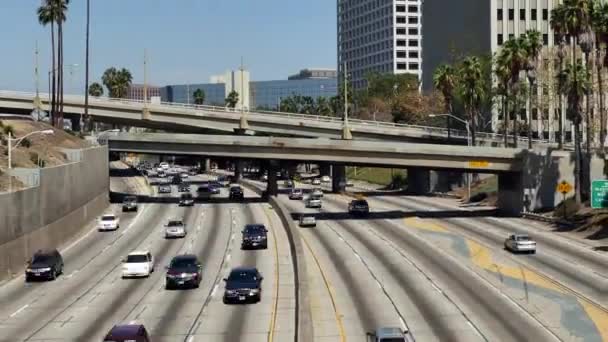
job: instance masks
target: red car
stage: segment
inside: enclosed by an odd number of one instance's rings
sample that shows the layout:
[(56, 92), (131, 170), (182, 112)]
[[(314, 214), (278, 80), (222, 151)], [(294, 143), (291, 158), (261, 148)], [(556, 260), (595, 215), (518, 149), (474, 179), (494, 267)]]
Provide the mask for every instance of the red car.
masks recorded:
[(103, 341), (106, 342), (152, 342), (144, 326), (139, 324), (135, 324), (131, 325), (115, 325), (106, 336)]

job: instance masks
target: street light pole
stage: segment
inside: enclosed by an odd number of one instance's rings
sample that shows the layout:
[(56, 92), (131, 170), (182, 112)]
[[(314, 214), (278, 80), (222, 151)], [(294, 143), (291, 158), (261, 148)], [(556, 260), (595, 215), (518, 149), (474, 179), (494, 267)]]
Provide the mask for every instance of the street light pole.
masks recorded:
[(352, 134), (350, 130), (348, 118), (348, 79), (347, 68), (347, 64), (345, 61), (344, 66), (344, 102), (345, 100), (344, 107), (344, 117), (343, 122), (342, 139), (345, 140), (352, 140)]
[(84, 114), (84, 118), (85, 124), (81, 116), (80, 123), (81, 133), (85, 131), (85, 125), (89, 126), (89, 79), (89, 51), (90, 29), (90, 0), (86, 0), (86, 34), (85, 41), (86, 39), (85, 52), (85, 93)]

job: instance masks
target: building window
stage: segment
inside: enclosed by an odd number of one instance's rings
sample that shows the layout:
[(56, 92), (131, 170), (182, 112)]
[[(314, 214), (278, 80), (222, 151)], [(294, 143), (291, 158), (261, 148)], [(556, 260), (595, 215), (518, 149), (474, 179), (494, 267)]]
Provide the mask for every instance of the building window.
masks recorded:
[(406, 70), (406, 63), (397, 63), (397, 69), (400, 70)]
[(411, 13), (418, 13), (418, 8), (419, 7), (415, 6), (410, 5), (409, 7), (408, 5), (408, 12)]
[(513, 19), (514, 21), (514, 9), (509, 9), (508, 12), (508, 20), (512, 21)]
[(404, 40), (397, 40), (397, 46), (404, 46), (402, 47), (406, 46), (406, 41)]
[(532, 118), (533, 120), (537, 120), (538, 118), (538, 109), (536, 108), (532, 108)]
[(403, 5), (400, 5), (396, 6), (396, 12), (404, 12), (402, 13), (406, 12), (406, 7)]
[(397, 28), (396, 30), (396, 34), (399, 35), (405, 35), (406, 33), (406, 29), (404, 28)]
[(524, 9), (520, 9), (520, 20), (525, 20), (526, 18), (526, 10)]
[(542, 19), (546, 21), (547, 19), (548, 21), (548, 9), (543, 9), (542, 12)]
[(409, 40), (409, 46), (412, 47), (417, 47), (418, 45), (418, 40)]
[(411, 24), (418, 24), (418, 17), (408, 17), (408, 23)]
[(547, 46), (549, 42), (549, 38), (548, 34), (543, 34), (543, 45)]
[(419, 54), (418, 51), (409, 51), (408, 55), (410, 59), (411, 58), (419, 58)]
[(404, 24), (406, 23), (406, 17), (398, 16), (396, 20), (397, 23)]
[(509, 34), (509, 40), (514, 39), (514, 34), (510, 33), (512, 34)]
[(407, 54), (406, 56), (406, 51), (398, 51), (396, 52), (397, 58), (406, 58)]
[(504, 9), (500, 8), (498, 9), (497, 10), (497, 20), (499, 21), (503, 20), (503, 10)]
[(497, 43), (499, 46), (503, 44), (503, 34), (498, 34), (497, 37)]
[(416, 70), (416, 72), (419, 68), (419, 64), (417, 63), (409, 63), (409, 70)]
[(417, 28), (409, 28), (408, 30), (408, 34), (411, 35), (418, 35), (418, 33), (419, 33)]
[(535, 21), (536, 19), (537, 21), (537, 9), (531, 9), (531, 20)]

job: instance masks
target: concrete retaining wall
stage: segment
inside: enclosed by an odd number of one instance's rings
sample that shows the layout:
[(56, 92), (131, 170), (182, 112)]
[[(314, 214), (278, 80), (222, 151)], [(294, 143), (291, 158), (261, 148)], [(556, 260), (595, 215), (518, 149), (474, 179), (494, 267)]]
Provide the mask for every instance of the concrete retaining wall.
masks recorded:
[(79, 151), (70, 150), (68, 155), (79, 161), (56, 167), (41, 169), (38, 186), (11, 193), (0, 194), (0, 280), (22, 272), (26, 260), (30, 258), (34, 251), (43, 248), (59, 248), (79, 234), (88, 222), (103, 212), (108, 206), (109, 172), (107, 147), (103, 146)]

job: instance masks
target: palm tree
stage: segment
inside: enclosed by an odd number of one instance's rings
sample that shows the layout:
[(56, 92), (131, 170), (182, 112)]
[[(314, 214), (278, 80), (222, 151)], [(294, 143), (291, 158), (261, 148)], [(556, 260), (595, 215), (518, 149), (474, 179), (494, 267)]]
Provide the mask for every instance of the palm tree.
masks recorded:
[(63, 59), (63, 24), (67, 18), (66, 13), (68, 8), (69, 0), (46, 0), (54, 3), (56, 16), (55, 19), (58, 29), (58, 76), (59, 108), (58, 123), (59, 127), (63, 127), (63, 98), (64, 94)]
[(88, 95), (96, 97), (99, 97), (103, 95), (103, 88), (100, 83), (95, 82), (91, 84), (88, 89)]
[(51, 124), (56, 125), (56, 107), (56, 74), (54, 71), (56, 63), (55, 56), (55, 8), (52, 1), (47, 1), (38, 8), (37, 13), (39, 22), (42, 26), (46, 26), (50, 24), (51, 30), (51, 40), (52, 62), (51, 68), (52, 76), (52, 89), (50, 90), (52, 95), (50, 107)]
[[(456, 87), (457, 81), (457, 74), (454, 68), (451, 65), (445, 64), (438, 67), (435, 71), (433, 75), (433, 83), (435, 88), (441, 92), (444, 99), (445, 105), (445, 109), (448, 114), (453, 114), (453, 106), (454, 92)], [(447, 115), (447, 120), (448, 140), (450, 136), (451, 121), (451, 117)]]
[(331, 109), (330, 104), (327, 98), (325, 97), (318, 97), (316, 101), (315, 108), (315, 112), (317, 115), (321, 115), (326, 116), (330, 114), (332, 110)]
[(509, 88), (511, 76), (510, 65), (510, 61), (506, 58), (508, 54), (501, 53), (494, 56), (495, 61), (494, 64), (495, 65), (494, 72), (498, 82), (497, 94), (501, 95), (502, 101), (503, 125), (503, 129), (504, 147), (508, 147), (508, 137), (509, 115)]
[(108, 90), (109, 97), (114, 98), (122, 98), (126, 96), (132, 81), (132, 76), (129, 70), (122, 68), (120, 71), (113, 67), (107, 69), (102, 76), (102, 82)]
[(464, 102), (465, 110), (468, 114), (468, 119), (471, 132), (471, 142), (474, 147), (476, 144), (476, 123), (477, 117), (480, 113), (484, 89), (483, 86), (482, 70), (481, 63), (478, 57), (472, 56), (464, 59), (459, 70), (459, 77), (461, 85), (460, 90), (463, 101)]
[(196, 89), (193, 94), (195, 104), (198, 105), (203, 105), (205, 100), (206, 95), (203, 89), (198, 88), (200, 89)]
[(596, 63), (595, 63), (598, 82), (600, 127), (600, 146), (603, 146), (606, 136), (606, 121), (603, 93), (603, 80), (602, 76), (603, 72), (603, 67), (606, 61), (601, 61), (602, 50), (608, 43), (608, 3), (601, 1), (594, 0), (591, 5), (590, 10), (590, 16), (591, 24), (595, 37), (595, 41)]
[(558, 83), (557, 85), (559, 102), (558, 125), (559, 134), (558, 143), (558, 149), (563, 149), (564, 139), (564, 122), (563, 118), (564, 114), (563, 103), (563, 97), (565, 94), (565, 87), (564, 80), (559, 75), (563, 74), (564, 68), (564, 60), (566, 56), (566, 42), (567, 30), (565, 24), (565, 7), (561, 6), (558, 6), (552, 10), (551, 15), (550, 26), (553, 28), (555, 39), (558, 43), (558, 50), (557, 54), (559, 62)]
[[(510, 74), (509, 87), (511, 96), (516, 97), (521, 93), (520, 88), (520, 77), (521, 71), (525, 68), (527, 60), (526, 52), (524, 48), (524, 40), (523, 36), (518, 38), (513, 38), (506, 41), (501, 50), (499, 58), (506, 64)], [(513, 102), (514, 106), (512, 112), (516, 115), (513, 119), (513, 144), (516, 148), (518, 144), (518, 129), (517, 125), (518, 121), (518, 116), (520, 115), (519, 100), (514, 97)]]
[(237, 103), (239, 102), (239, 93), (234, 90), (230, 92), (228, 96), (225, 100), (226, 106), (230, 108), (235, 108)]
[[(530, 88), (529, 94), (530, 108), (532, 108), (532, 97), (531, 95), (536, 93), (535, 89), (537, 76), (536, 75), (538, 67), (538, 58), (542, 49), (541, 34), (539, 31), (533, 30), (528, 30), (522, 38), (522, 47), (526, 54), (525, 68)], [(532, 123), (531, 112), (527, 114), (528, 128), (528, 148), (532, 149)], [(542, 123), (542, 113), (538, 112), (537, 121)], [(534, 106), (538, 107), (537, 102)]]
[[(85, 62), (85, 88), (87, 91), (85, 94), (84, 119), (84, 126), (86, 127), (81, 127), (81, 129), (90, 129), (89, 111), (88, 104), (90, 87), (89, 86), (89, 56), (90, 20), (90, 0), (86, 0), (86, 25)], [(101, 94), (103, 94), (103, 88), (97, 82), (97, 84), (101, 89)]]

